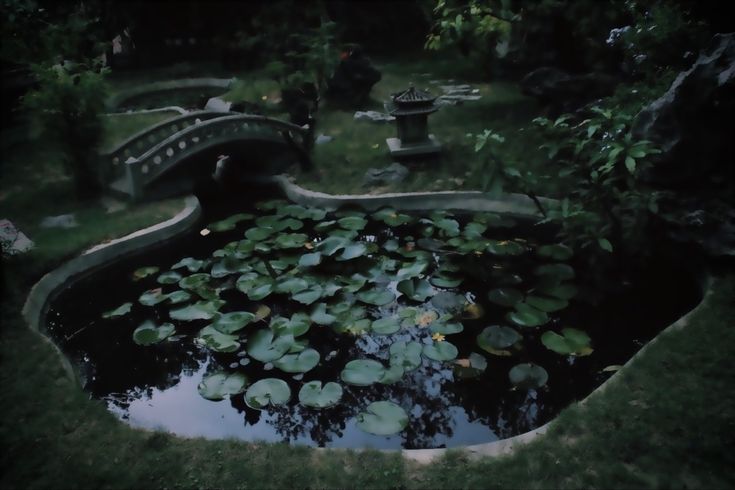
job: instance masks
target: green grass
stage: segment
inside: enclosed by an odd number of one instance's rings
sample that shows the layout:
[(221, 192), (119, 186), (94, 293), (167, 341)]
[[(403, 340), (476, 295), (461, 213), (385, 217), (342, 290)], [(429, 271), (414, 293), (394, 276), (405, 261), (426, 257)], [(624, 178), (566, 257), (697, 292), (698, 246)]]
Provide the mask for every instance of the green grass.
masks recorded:
[(179, 113), (174, 111), (159, 112), (136, 114), (124, 114), (104, 116), (104, 136), (101, 147), (103, 151), (111, 150), (121, 143), (141, 130), (172, 118), (179, 116)]

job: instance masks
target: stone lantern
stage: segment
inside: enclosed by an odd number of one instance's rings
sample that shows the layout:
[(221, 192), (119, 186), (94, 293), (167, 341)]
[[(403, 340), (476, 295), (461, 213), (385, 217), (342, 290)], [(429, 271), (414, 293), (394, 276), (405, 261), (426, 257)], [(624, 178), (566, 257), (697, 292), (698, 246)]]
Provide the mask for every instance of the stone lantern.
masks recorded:
[(386, 141), (392, 156), (399, 157), (419, 156), (438, 153), (441, 149), (441, 145), (435, 140), (434, 136), (428, 133), (428, 115), (438, 110), (434, 102), (436, 98), (428, 92), (416, 89), (412, 84), (407, 90), (392, 95), (393, 105), (389, 113), (396, 118), (397, 130), (397, 138), (387, 138)]

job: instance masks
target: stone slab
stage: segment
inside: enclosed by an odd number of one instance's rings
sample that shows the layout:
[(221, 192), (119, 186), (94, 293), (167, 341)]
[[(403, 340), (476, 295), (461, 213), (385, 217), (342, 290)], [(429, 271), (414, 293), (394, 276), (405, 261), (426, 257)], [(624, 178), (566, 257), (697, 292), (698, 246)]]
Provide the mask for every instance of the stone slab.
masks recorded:
[(429, 140), (423, 143), (411, 144), (404, 144), (397, 138), (387, 138), (386, 141), (390, 152), (392, 156), (397, 158), (404, 157), (415, 156), (436, 154), (440, 152), (442, 148), (441, 144), (437, 141), (433, 135), (429, 135)]

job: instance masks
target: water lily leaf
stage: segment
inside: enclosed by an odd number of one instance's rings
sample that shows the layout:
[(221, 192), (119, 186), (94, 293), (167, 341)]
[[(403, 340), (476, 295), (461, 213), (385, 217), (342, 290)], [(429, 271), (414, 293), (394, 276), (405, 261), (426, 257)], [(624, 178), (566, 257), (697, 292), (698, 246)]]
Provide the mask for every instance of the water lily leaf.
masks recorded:
[(171, 310), (169, 314), (172, 319), (182, 321), (205, 320), (209, 320), (213, 318), (218, 311), (225, 303), (223, 300), (211, 300), (207, 301), (200, 301), (191, 305), (178, 309)]
[(200, 270), (204, 265), (204, 261), (196, 259), (189, 257), (182, 259), (171, 267), (172, 271), (173, 269), (186, 268), (190, 272), (194, 273)]
[(409, 215), (399, 213), (395, 210), (390, 208), (384, 208), (379, 210), (372, 214), (372, 218), (376, 220), (384, 222), (387, 226), (394, 227), (409, 223), (413, 220)]
[(256, 242), (260, 242), (266, 239), (276, 232), (273, 228), (269, 227), (252, 227), (246, 231), (244, 236), (249, 240)]
[(391, 345), (389, 350), (390, 356), (390, 364), (403, 367), (405, 371), (410, 371), (415, 369), (421, 365), (421, 360), (422, 346), (420, 343), (413, 341), (410, 342), (400, 341)]
[(219, 352), (234, 352), (240, 348), (240, 344), (236, 335), (227, 334), (223, 333), (216, 329), (211, 324), (199, 331), (197, 342), (212, 350)]
[(133, 272), (132, 277), (134, 281), (138, 281), (142, 279), (157, 273), (159, 271), (159, 267), (155, 266), (149, 266), (145, 267), (139, 268)]
[(501, 241), (491, 240), (487, 247), (487, 251), (495, 255), (502, 256), (515, 256), (523, 254), (526, 250), (525, 246), (515, 241), (509, 241), (505, 240)]
[(260, 210), (264, 210), (271, 211), (277, 209), (283, 208), (289, 204), (286, 200), (282, 199), (271, 199), (273, 200), (263, 201), (256, 203), (255, 207)]
[(510, 382), (519, 389), (533, 389), (542, 387), (548, 382), (548, 372), (542, 367), (532, 363), (522, 363), (524, 364), (519, 364), (510, 369), (509, 374)]
[(419, 302), (423, 302), (430, 296), (434, 294), (434, 290), (429, 283), (429, 282), (424, 279), (408, 279), (398, 283), (397, 290), (404, 294), (408, 298)]
[(445, 335), (460, 333), (464, 330), (463, 324), (458, 322), (452, 323), (446, 323), (439, 321), (432, 323), (430, 327), (430, 332)]
[(320, 325), (330, 325), (336, 321), (337, 317), (326, 312), (326, 306), (323, 302), (314, 307), (310, 317), (313, 322)]
[(274, 242), (275, 248), (282, 249), (299, 248), (304, 246), (308, 239), (307, 235), (299, 233), (289, 233), (287, 234), (282, 234), (278, 235)]
[(242, 221), (253, 219), (254, 215), (247, 213), (240, 213), (231, 216), (225, 219), (212, 223), (210, 223), (207, 227), (210, 231), (215, 232), (219, 232), (230, 231), (236, 228), (237, 224)]
[(163, 273), (158, 276), (157, 281), (160, 284), (173, 284), (177, 283), (182, 279), (182, 275), (178, 272), (171, 270), (173, 271), (167, 271)]
[(167, 299), (170, 304), (178, 304), (186, 302), (191, 299), (191, 295), (188, 291), (178, 290), (165, 295)]
[(314, 226), (314, 230), (318, 232), (323, 232), (328, 230), (331, 228), (337, 223), (336, 220), (329, 220), (327, 221), (322, 221), (317, 224)]
[(478, 376), (486, 370), (487, 366), (487, 361), (484, 356), (473, 352), (467, 359), (459, 359), (455, 360), (454, 373), (456, 377), (463, 379), (473, 378)]
[(338, 225), (347, 230), (360, 231), (364, 229), (367, 224), (367, 220), (362, 217), (358, 216), (348, 216), (338, 220)]
[(321, 298), (324, 292), (323, 288), (319, 285), (312, 285), (309, 289), (300, 292), (291, 296), (293, 300), (306, 305), (309, 305)]
[(472, 304), (467, 304), (461, 313), (461, 319), (478, 319), (483, 317), (485, 313), (483, 308), (480, 304), (476, 303), (470, 303)]
[(294, 313), (290, 319), (282, 317), (273, 317), (270, 323), (270, 327), (277, 336), (291, 335), (294, 337), (298, 337), (308, 332), (312, 321), (308, 314), (302, 313)]
[(430, 238), (421, 238), (415, 243), (420, 247), (425, 250), (432, 252), (444, 252), (448, 251), (447, 244), (443, 241)]
[(208, 283), (211, 278), (210, 274), (204, 273), (196, 273), (189, 276), (183, 278), (179, 281), (178, 285), (183, 289), (193, 290), (198, 288)]
[(238, 259), (232, 256), (228, 256), (214, 263), (210, 271), (211, 277), (218, 278), (226, 277), (228, 275), (246, 272), (252, 269), (249, 264), (243, 260)]
[(459, 224), (456, 220), (444, 218), (445, 219), (435, 220), (433, 224), (440, 230), (440, 234), (444, 236), (453, 237), (458, 236), (460, 232)]
[(404, 368), (400, 365), (391, 365), (385, 372), (383, 376), (379, 381), (380, 384), (392, 384), (399, 381), (403, 376), (405, 372)]
[(170, 323), (165, 323), (161, 325), (156, 325), (152, 320), (147, 320), (137, 327), (133, 333), (133, 340), (136, 344), (145, 346), (158, 343), (165, 339), (174, 333), (175, 329), (174, 325)]
[(401, 327), (399, 319), (394, 317), (388, 317), (386, 318), (382, 318), (378, 320), (373, 321), (371, 326), (371, 330), (375, 333), (379, 335), (389, 335), (399, 331)]
[(521, 341), (523, 337), (513, 328), (502, 326), (488, 326), (478, 335), (476, 340), (479, 347), (488, 352), (497, 355), (501, 351)]
[(108, 319), (110, 318), (114, 318), (126, 315), (131, 311), (133, 303), (129, 302), (126, 302), (114, 309), (107, 311), (102, 314), (102, 318)]
[(568, 301), (563, 299), (531, 295), (526, 298), (525, 302), (531, 306), (541, 311), (550, 312), (560, 311), (568, 306)]
[(368, 318), (356, 319), (339, 317), (337, 324), (332, 327), (334, 331), (341, 334), (346, 333), (357, 336), (358, 335), (362, 335), (368, 332), (372, 323)]
[(482, 238), (482, 234), (487, 230), (487, 225), (482, 223), (474, 222), (469, 222), (465, 227), (462, 234), (467, 238), (473, 240), (477, 239)]
[(275, 337), (273, 331), (269, 329), (267, 330), (259, 330), (249, 337), (247, 345), (247, 353), (253, 358), (264, 363), (272, 362), (280, 358), (288, 352), (294, 342), (294, 335), (286, 335)]
[(452, 313), (458, 313), (463, 310), (467, 303), (466, 298), (462, 295), (450, 292), (440, 292), (431, 298), (431, 302), (430, 300), (431, 305), (440, 310)]
[(385, 369), (383, 365), (377, 361), (366, 359), (352, 360), (346, 364), (339, 377), (346, 383), (357, 386), (367, 386), (377, 382), (381, 379), (385, 373)]
[(399, 246), (398, 241), (394, 239), (389, 239), (384, 242), (383, 247), (386, 251), (391, 252), (398, 250)]
[(280, 232), (288, 229), (295, 231), (303, 228), (303, 222), (297, 219), (288, 217), (287, 219), (280, 216), (274, 216), (262, 216), (256, 220), (257, 227), (267, 228), (271, 228), (276, 232)]
[(458, 354), (458, 349), (454, 345), (447, 341), (435, 341), (431, 344), (425, 345), (423, 347), (423, 355), (428, 358), (437, 361), (447, 361), (455, 359)]
[(219, 315), (211, 325), (217, 330), (226, 334), (231, 334), (240, 330), (250, 323), (255, 319), (255, 314), (244, 311), (232, 312)]
[(285, 372), (292, 373), (304, 373), (309, 371), (312, 369), (319, 363), (320, 357), (319, 353), (315, 349), (307, 348), (300, 352), (295, 354), (287, 354), (272, 363), (279, 369)]
[(547, 331), (541, 336), (541, 340), (544, 346), (553, 351), (559, 354), (568, 355), (585, 356), (590, 354), (594, 351), (590, 346), (591, 340), (589, 336), (584, 332), (580, 330), (571, 328), (563, 328), (560, 335), (552, 331)]
[(396, 404), (388, 401), (378, 401), (368, 405), (365, 412), (357, 414), (357, 427), (366, 432), (377, 435), (391, 435), (402, 431), (408, 423), (408, 416), (403, 408)]
[(415, 277), (419, 276), (425, 271), (428, 266), (428, 262), (421, 260), (417, 260), (413, 262), (408, 264), (404, 263), (402, 268), (397, 272), (396, 276), (396, 280), (401, 281)]
[(245, 283), (238, 282), (236, 287), (240, 290), (246, 293), (249, 299), (253, 301), (259, 301), (267, 297), (273, 292), (275, 285), (275, 281), (268, 277), (261, 276), (249, 284), (250, 287), (244, 291)]
[(434, 273), (430, 279), (431, 284), (437, 287), (444, 288), (448, 289), (457, 287), (463, 282), (462, 278), (446, 274), (440, 272), (440, 273)]
[(157, 304), (161, 303), (167, 299), (167, 295), (164, 295), (161, 288), (154, 289), (148, 290), (141, 294), (138, 300), (140, 304), (147, 306), (153, 306)]
[(345, 292), (354, 293), (360, 290), (367, 282), (367, 278), (359, 274), (354, 274), (348, 278), (343, 277), (339, 278), (343, 285), (343, 289)]
[(344, 248), (350, 243), (349, 239), (342, 237), (331, 235), (320, 242), (316, 245), (316, 249), (324, 255), (329, 256), (333, 255), (335, 252)]
[(560, 282), (564, 280), (570, 279), (575, 277), (575, 273), (573, 268), (567, 264), (557, 263), (552, 264), (545, 264), (537, 267), (534, 272), (538, 275), (543, 276), (548, 276)]
[(517, 325), (524, 327), (534, 327), (546, 324), (549, 320), (548, 315), (544, 312), (537, 309), (525, 303), (519, 303), (515, 305), (515, 311), (509, 312), (506, 316), (507, 319)]
[(191, 292), (197, 294), (201, 298), (205, 300), (215, 300), (219, 299), (219, 294), (220, 290), (216, 289), (209, 285), (206, 284), (191, 290)]
[(491, 290), (488, 294), (488, 299), (493, 303), (502, 306), (511, 307), (520, 302), (523, 301), (524, 295), (522, 292), (512, 288), (499, 288)]
[(247, 390), (244, 397), (247, 406), (254, 409), (261, 410), (265, 408), (269, 405), (281, 405), (285, 404), (289, 401), (291, 394), (290, 388), (286, 382), (282, 380), (274, 378), (266, 378), (258, 381), (250, 386)]
[(569, 247), (563, 244), (553, 244), (549, 245), (544, 245), (539, 247), (536, 252), (539, 256), (559, 261), (565, 261), (570, 259), (573, 255), (573, 250)]
[(203, 398), (214, 401), (222, 400), (230, 396), (244, 392), (249, 380), (243, 373), (216, 373), (206, 377), (198, 384), (198, 392)]
[(322, 255), (318, 251), (313, 253), (308, 253), (301, 256), (299, 260), (298, 265), (302, 267), (308, 267), (315, 266), (320, 264), (322, 260)]
[(566, 283), (555, 283), (539, 286), (541, 287), (536, 288), (536, 292), (564, 300), (569, 300), (576, 296), (577, 292), (577, 289), (574, 285)]
[(336, 405), (341, 400), (343, 393), (343, 388), (337, 383), (333, 382), (329, 382), (323, 385), (321, 381), (311, 381), (304, 384), (300, 390), (298, 396), (300, 402), (306, 406), (319, 409), (326, 408)]
[(363, 256), (367, 253), (367, 247), (362, 243), (355, 243), (345, 247), (342, 253), (337, 257), (336, 261), (344, 261), (349, 260)]
[(357, 294), (357, 299), (365, 303), (377, 306), (382, 306), (387, 304), (393, 302), (396, 298), (393, 292), (389, 290), (381, 288), (376, 288), (370, 290), (364, 291)]
[(483, 213), (478, 213), (473, 216), (473, 221), (476, 222), (485, 224), (491, 227), (499, 227), (508, 228), (516, 226), (516, 222), (512, 218), (504, 217), (494, 213), (487, 212)]
[(439, 316), (438, 313), (432, 310), (426, 310), (428, 311), (419, 310), (414, 318), (414, 324), (419, 327), (423, 328), (427, 327), (437, 320)]
[(288, 276), (283, 276), (277, 280), (274, 290), (277, 293), (282, 293), (294, 294), (302, 291), (308, 289), (309, 285), (308, 281), (300, 277)]
[(277, 213), (280, 215), (288, 215), (300, 219), (310, 219), (316, 221), (322, 221), (326, 215), (326, 211), (322, 209), (310, 207), (308, 208), (295, 204), (290, 204), (290, 205), (279, 208)]

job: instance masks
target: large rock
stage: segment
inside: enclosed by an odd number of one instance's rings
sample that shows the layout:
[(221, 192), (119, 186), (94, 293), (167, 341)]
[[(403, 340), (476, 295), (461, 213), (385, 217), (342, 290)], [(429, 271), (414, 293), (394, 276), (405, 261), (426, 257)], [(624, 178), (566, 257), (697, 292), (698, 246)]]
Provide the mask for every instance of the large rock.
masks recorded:
[(571, 74), (556, 67), (541, 67), (527, 74), (520, 83), (523, 94), (538, 98), (542, 104), (550, 106), (553, 112), (570, 112), (593, 100), (612, 94), (615, 88), (616, 82), (612, 77), (601, 73)]
[(662, 150), (652, 171), (647, 177), (654, 182), (665, 184), (696, 183), (713, 175), (732, 175), (732, 163), (735, 159), (734, 143), (735, 121), (735, 33), (715, 35), (709, 49), (700, 55), (690, 69), (679, 74), (665, 94), (653, 102), (636, 116), (633, 127), (634, 137), (651, 141)]
[(351, 105), (363, 103), (367, 98), (374, 84), (381, 80), (382, 74), (372, 64), (369, 58), (363, 54), (359, 47), (354, 47), (339, 63), (328, 83), (327, 96)]

